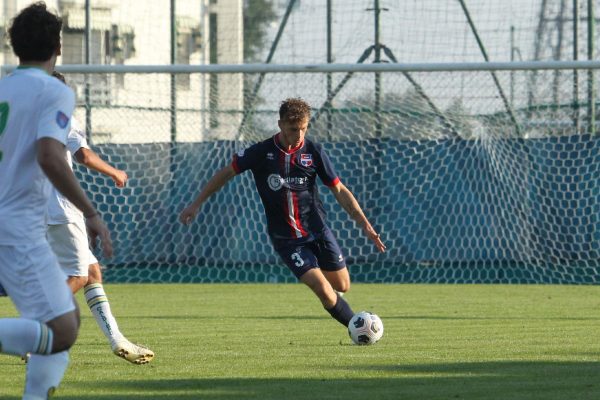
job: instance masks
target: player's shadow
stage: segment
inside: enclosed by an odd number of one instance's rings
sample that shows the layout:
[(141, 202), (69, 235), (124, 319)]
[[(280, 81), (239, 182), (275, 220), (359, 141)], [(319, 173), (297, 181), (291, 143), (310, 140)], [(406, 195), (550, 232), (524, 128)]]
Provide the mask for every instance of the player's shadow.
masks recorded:
[[(107, 400), (112, 399), (171, 399), (184, 400), (199, 399), (216, 400), (261, 399), (310, 400), (393, 399), (414, 400), (461, 399), (562, 400), (566, 399), (591, 400), (600, 398), (600, 362), (504, 361), (503, 362), (449, 363), (410, 365), (394, 364), (347, 367), (346, 371), (350, 377), (344, 379), (264, 378), (221, 378), (124, 380), (79, 383), (86, 388), (86, 393), (75, 397), (62, 394), (61, 399)], [(371, 376), (375, 371), (377, 378), (357, 378), (361, 371)], [(110, 391), (110, 395), (94, 395), (95, 390)], [(585, 354), (591, 359), (598, 359), (600, 354)], [(339, 369), (332, 365), (331, 369)]]

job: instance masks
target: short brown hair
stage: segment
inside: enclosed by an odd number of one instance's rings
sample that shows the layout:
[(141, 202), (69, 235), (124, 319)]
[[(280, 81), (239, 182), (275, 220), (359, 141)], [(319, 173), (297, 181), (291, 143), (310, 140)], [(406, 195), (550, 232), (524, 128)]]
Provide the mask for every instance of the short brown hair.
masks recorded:
[(21, 61), (42, 62), (49, 60), (52, 56), (60, 47), (60, 35), (62, 26), (62, 22), (61, 18), (49, 11), (44, 2), (38, 2), (32, 4), (21, 11), (18, 14), (13, 20), (8, 32), (9, 32), (10, 42), (14, 52)]
[(281, 120), (298, 121), (304, 119), (310, 119), (311, 112), (311, 108), (309, 104), (300, 98), (288, 98), (282, 102), (280, 107), (279, 114)]

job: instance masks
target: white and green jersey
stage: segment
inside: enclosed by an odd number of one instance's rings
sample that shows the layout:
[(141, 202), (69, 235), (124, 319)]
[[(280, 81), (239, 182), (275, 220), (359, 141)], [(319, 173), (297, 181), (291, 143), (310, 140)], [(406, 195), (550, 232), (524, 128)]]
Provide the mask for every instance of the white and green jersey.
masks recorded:
[(74, 93), (70, 88), (57, 79), (38, 68), (20, 68), (0, 81), (0, 245), (20, 245), (45, 242), (47, 205), (52, 186), (37, 162), (37, 148), (39, 139), (46, 137), (55, 139), (64, 144), (70, 127), (70, 121), (74, 106)]
[[(47, 225), (58, 225), (72, 223), (83, 218), (83, 213), (57, 190), (53, 187), (48, 206), (48, 216)], [(77, 151), (83, 148), (89, 148), (85, 135), (85, 133), (75, 118), (71, 118), (71, 127), (67, 137), (66, 146), (67, 150), (66, 155), (66, 160), (73, 169), (73, 157)]]

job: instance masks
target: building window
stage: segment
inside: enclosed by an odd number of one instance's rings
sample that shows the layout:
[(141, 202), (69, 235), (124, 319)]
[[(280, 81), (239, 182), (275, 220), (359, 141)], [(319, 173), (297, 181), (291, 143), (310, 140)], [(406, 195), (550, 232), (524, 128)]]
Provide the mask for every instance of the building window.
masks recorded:
[[(111, 104), (111, 97), (110, 78), (108, 74), (91, 74), (87, 77), (81, 74), (72, 74), (69, 78), (69, 85), (73, 87), (76, 92), (79, 99), (82, 100), (87, 96), (85, 92), (86, 82), (89, 86), (89, 97), (91, 104), (100, 105), (106, 105)], [(64, 64), (86, 64), (85, 49), (85, 35), (83, 31), (66, 30), (62, 36), (63, 49), (62, 56)], [(106, 45), (108, 37), (108, 31), (91, 30), (90, 61), (93, 64), (107, 64), (107, 59)]]
[[(202, 44), (199, 21), (193, 18), (188, 17), (178, 16), (176, 20), (176, 57), (175, 62), (178, 64), (190, 64), (190, 58), (192, 54), (200, 51)], [(176, 74), (176, 80), (178, 88), (188, 90), (190, 89), (190, 74)]]

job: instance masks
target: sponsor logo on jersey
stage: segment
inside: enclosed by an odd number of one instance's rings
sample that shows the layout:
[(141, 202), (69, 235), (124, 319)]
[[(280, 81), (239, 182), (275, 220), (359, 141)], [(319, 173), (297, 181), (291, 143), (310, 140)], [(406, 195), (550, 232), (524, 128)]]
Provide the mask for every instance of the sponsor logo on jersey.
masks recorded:
[(307, 183), (308, 182), (308, 178), (306, 177), (286, 177), (284, 180), (285, 183), (289, 185), (303, 185)]
[(268, 160), (274, 160), (274, 154), (270, 152), (266, 154), (266, 156)]
[(58, 126), (62, 129), (66, 128), (69, 122), (69, 117), (61, 111), (58, 111), (56, 117), (56, 122)]
[(301, 165), (305, 167), (309, 167), (313, 164), (312, 155), (313, 154), (307, 154), (305, 153), (300, 155), (300, 161)]
[(284, 182), (281, 176), (277, 174), (272, 174), (267, 178), (267, 182), (270, 189), (274, 191), (278, 191), (283, 186)]
[(343, 257), (342, 254), (339, 254), (338, 259), (339, 262), (342, 262), (343, 261)]

